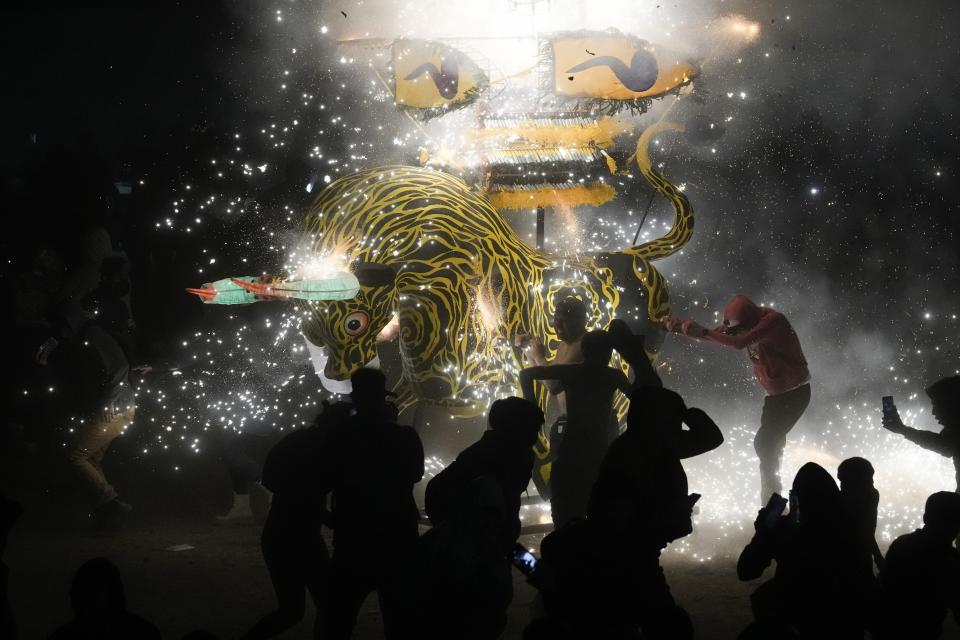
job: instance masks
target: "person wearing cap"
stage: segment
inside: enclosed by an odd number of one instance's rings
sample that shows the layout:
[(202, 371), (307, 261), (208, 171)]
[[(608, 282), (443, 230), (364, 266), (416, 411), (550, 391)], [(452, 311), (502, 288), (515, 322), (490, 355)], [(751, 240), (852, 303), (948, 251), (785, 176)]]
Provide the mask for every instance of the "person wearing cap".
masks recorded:
[(425, 497), (425, 511), (434, 525), (455, 517), (461, 501), (458, 496), (470, 482), (484, 475), (494, 479), (502, 492), (503, 512), (500, 540), (504, 557), (510, 552), (521, 531), (521, 496), (529, 484), (534, 463), (533, 447), (544, 420), (543, 413), (535, 403), (518, 397), (509, 397), (493, 401), (489, 411), (489, 430), (485, 431), (479, 440), (462, 451), (453, 462), (433, 478), (427, 486)]
[(396, 424), (396, 410), (387, 400), (386, 379), (381, 371), (362, 367), (351, 375), (353, 412), (332, 434), (318, 464), (326, 473), (333, 506), (329, 522), (334, 530), (330, 577), (330, 597), (324, 628), (324, 638), (343, 639), (351, 637), (359, 611), (369, 593), (377, 591), (386, 639), (412, 637), (415, 560), (418, 536), (419, 512), (413, 494), (413, 486), (422, 479), (424, 472), (424, 451), (419, 437), (413, 428)]
[(932, 415), (943, 428), (939, 433), (912, 428), (904, 424), (895, 408), (893, 412), (885, 413), (882, 423), (885, 428), (892, 432), (903, 436), (912, 442), (924, 448), (952, 458), (956, 472), (957, 490), (960, 491), (960, 376), (956, 375), (941, 379), (925, 390), (932, 403)]
[(781, 493), (780, 467), (787, 435), (800, 419), (810, 402), (810, 372), (797, 335), (787, 318), (771, 308), (758, 306), (745, 295), (738, 294), (725, 306), (723, 325), (710, 330), (691, 320), (682, 320), (668, 317), (663, 320), (664, 327), (669, 331), (736, 349), (745, 349), (753, 367), (754, 376), (766, 393), (761, 416), (761, 423), (754, 440), (754, 447), (760, 462), (761, 484), (760, 500), (763, 505), (773, 493)]

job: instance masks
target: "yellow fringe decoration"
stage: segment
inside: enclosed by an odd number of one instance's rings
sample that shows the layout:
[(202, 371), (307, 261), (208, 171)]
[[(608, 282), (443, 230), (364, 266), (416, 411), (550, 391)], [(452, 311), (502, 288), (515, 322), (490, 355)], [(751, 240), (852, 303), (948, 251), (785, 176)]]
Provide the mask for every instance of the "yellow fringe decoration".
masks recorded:
[(539, 206), (548, 207), (560, 207), (599, 206), (615, 198), (616, 193), (612, 186), (605, 184), (593, 184), (568, 187), (558, 187), (547, 185), (537, 188), (528, 188), (516, 190), (495, 191), (487, 194), (490, 201), (497, 209), (506, 210), (514, 210), (533, 209)]
[(634, 131), (631, 123), (609, 117), (605, 117), (584, 126), (540, 126), (501, 128), (476, 128), (468, 130), (468, 135), (479, 141), (489, 142), (500, 141), (503, 146), (512, 146), (517, 144), (516, 137), (530, 144), (556, 146), (594, 146), (602, 148), (613, 147), (615, 136)]

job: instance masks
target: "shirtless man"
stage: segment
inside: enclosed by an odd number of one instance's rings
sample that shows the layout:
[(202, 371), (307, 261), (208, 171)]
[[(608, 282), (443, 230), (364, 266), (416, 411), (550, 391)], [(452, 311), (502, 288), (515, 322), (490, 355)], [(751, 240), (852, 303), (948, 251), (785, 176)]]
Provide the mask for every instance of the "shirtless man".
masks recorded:
[[(539, 339), (526, 335), (519, 336), (531, 366), (540, 366), (583, 363), (581, 340), (587, 332), (586, 327), (588, 311), (586, 305), (579, 299), (569, 295), (556, 303), (553, 323), (560, 343), (554, 358), (548, 362), (546, 355), (546, 348)], [(542, 380), (551, 395), (547, 405), (546, 416), (546, 424), (551, 424), (550, 433), (551, 446), (554, 446), (566, 423), (566, 399), (562, 384), (557, 380)]]
[(534, 381), (555, 382), (566, 391), (569, 411), (566, 430), (555, 448), (556, 454), (551, 473), (551, 502), (554, 526), (558, 528), (572, 519), (585, 516), (590, 493), (609, 443), (608, 428), (616, 391), (628, 395), (632, 387), (622, 370), (608, 366), (612, 355), (611, 337), (604, 331), (593, 331), (582, 337), (582, 363), (531, 367), (520, 371), (520, 383), (524, 398), (534, 400)]

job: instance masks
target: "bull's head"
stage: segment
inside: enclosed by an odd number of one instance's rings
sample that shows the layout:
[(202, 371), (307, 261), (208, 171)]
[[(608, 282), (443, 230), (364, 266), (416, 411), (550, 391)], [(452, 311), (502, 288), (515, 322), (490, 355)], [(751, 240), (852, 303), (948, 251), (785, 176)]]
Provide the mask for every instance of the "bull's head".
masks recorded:
[(334, 380), (346, 380), (355, 371), (375, 358), (377, 354), (377, 336), (392, 318), (396, 308), (396, 273), (392, 266), (362, 262), (353, 270), (360, 284), (360, 291), (354, 300), (309, 303), (311, 317), (302, 327), (304, 337), (315, 345), (326, 348), (328, 359), (324, 371), (324, 376)]

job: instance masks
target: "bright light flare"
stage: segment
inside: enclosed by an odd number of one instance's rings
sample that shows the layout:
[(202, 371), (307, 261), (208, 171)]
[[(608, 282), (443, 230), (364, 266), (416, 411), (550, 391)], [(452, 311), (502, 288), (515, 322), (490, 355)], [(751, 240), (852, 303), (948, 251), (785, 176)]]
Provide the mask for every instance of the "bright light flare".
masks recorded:
[(348, 270), (346, 262), (341, 256), (326, 255), (324, 256), (312, 256), (297, 263), (294, 272), (294, 279), (320, 279), (333, 277)]
[(711, 29), (731, 40), (746, 44), (753, 43), (759, 36), (761, 31), (759, 22), (751, 20), (741, 15), (729, 15), (718, 18), (711, 23)]

